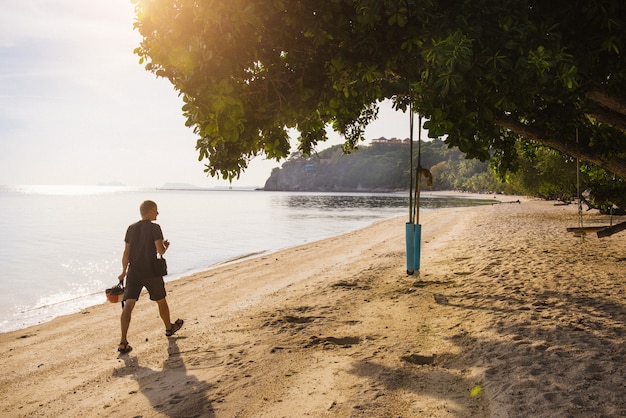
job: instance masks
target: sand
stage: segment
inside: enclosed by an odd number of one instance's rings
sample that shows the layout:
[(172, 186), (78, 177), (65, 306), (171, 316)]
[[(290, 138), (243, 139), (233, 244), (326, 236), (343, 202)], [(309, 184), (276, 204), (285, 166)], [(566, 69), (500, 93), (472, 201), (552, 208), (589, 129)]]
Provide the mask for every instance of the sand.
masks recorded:
[[(345, 235), (221, 266), (168, 284), (171, 315), (186, 319), (184, 328), (171, 339), (165, 337), (155, 304), (143, 295), (135, 308), (129, 339), (134, 349), (129, 355), (117, 355), (119, 305), (107, 303), (24, 330), (0, 334), (0, 416), (97, 417), (603, 417), (626, 416), (626, 231), (599, 240), (594, 233), (578, 238), (565, 229), (578, 224), (576, 205), (557, 206), (552, 202), (524, 199), (520, 202), (422, 213), (423, 239), (420, 275), (407, 276), (404, 241), (404, 217), (385, 221)], [(585, 211), (584, 223), (607, 222), (606, 218)]]

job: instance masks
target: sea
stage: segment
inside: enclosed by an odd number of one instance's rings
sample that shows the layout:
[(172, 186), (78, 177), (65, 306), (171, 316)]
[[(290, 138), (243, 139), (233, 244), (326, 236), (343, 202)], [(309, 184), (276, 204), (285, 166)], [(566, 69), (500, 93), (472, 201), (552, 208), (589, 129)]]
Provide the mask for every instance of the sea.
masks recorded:
[[(161, 225), (165, 237), (171, 244), (166, 255), (169, 271), (166, 281), (171, 281), (233, 261), (265, 254), (353, 231), (383, 220), (404, 215), (409, 219), (409, 193), (306, 193), (235, 189), (170, 190), (111, 186), (0, 186), (0, 273), (2, 280), (0, 295), (0, 332), (7, 332), (34, 325), (102, 303), (107, 303), (104, 290), (118, 283), (126, 228), (139, 219), (139, 204), (148, 199), (157, 202), (159, 213), (157, 223)], [(490, 203), (494, 201), (425, 194), (421, 199), (420, 210), (433, 210), (437, 208)]]

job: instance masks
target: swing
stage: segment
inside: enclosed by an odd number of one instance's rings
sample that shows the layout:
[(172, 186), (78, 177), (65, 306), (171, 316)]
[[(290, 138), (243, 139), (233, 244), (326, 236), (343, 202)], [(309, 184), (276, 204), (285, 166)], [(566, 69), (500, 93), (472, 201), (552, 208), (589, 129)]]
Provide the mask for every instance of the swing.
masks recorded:
[[(585, 227), (583, 223), (582, 198), (580, 188), (580, 165), (578, 157), (576, 163), (577, 185), (578, 214), (579, 222), (579, 227), (571, 227), (567, 228), (567, 232), (572, 232), (577, 236), (584, 237), (585, 234), (589, 232), (597, 232), (605, 228), (602, 226), (593, 226)], [(576, 142), (578, 145), (578, 129), (576, 129)]]
[(602, 238), (607, 237), (619, 232), (626, 230), (626, 221), (613, 225), (604, 226), (572, 227), (568, 227), (566, 232), (571, 232), (575, 234), (575, 236), (581, 236), (589, 232), (595, 232), (598, 238)]
[(580, 227), (568, 227), (566, 232), (572, 232), (576, 236), (583, 236), (587, 233), (593, 233), (595, 232), (598, 238), (604, 238), (625, 230), (626, 230), (626, 222), (621, 222), (613, 225), (611, 215), (611, 220), (609, 225), (583, 226), (582, 217), (582, 206), (579, 202), (579, 219)]
[[(572, 232), (576, 236), (584, 237), (585, 233), (591, 233), (595, 232), (598, 238), (603, 238), (625, 230), (626, 230), (626, 222), (623, 222), (613, 225), (611, 216), (609, 225), (585, 226), (583, 224), (582, 199), (580, 188), (580, 168), (579, 159), (577, 158), (577, 188), (579, 227), (568, 227), (566, 232)], [(578, 129), (576, 129), (576, 142), (578, 145)]]

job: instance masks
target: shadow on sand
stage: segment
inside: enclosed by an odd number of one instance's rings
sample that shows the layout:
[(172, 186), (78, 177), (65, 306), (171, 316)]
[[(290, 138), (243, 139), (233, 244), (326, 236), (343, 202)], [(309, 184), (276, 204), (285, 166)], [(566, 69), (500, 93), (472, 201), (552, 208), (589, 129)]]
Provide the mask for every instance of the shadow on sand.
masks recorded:
[[(213, 407), (206, 395), (211, 386), (206, 382), (198, 380), (195, 376), (188, 374), (186, 366), (177, 343), (178, 338), (185, 337), (169, 338), (168, 357), (163, 363), (162, 370), (158, 371), (147, 367), (140, 366), (137, 356), (121, 355), (120, 359), (124, 360), (124, 367), (115, 370), (112, 376), (117, 377), (130, 376), (138, 382), (140, 391), (150, 402), (155, 411), (169, 417), (216, 417)], [(132, 411), (125, 411), (133, 416)]]

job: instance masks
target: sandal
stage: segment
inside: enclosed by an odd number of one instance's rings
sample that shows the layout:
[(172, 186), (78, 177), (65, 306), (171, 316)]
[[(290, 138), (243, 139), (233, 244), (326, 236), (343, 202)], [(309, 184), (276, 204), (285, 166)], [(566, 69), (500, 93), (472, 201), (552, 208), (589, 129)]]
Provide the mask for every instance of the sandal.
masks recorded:
[(128, 353), (131, 351), (132, 351), (132, 347), (130, 346), (128, 342), (120, 342), (119, 344), (118, 351), (123, 354)]
[(165, 335), (168, 337), (172, 336), (173, 335), (179, 330), (182, 328), (184, 321), (181, 319), (177, 319), (172, 325), (171, 329), (167, 330), (166, 331)]

